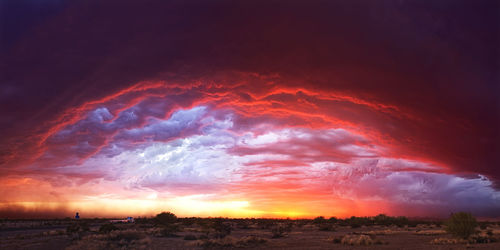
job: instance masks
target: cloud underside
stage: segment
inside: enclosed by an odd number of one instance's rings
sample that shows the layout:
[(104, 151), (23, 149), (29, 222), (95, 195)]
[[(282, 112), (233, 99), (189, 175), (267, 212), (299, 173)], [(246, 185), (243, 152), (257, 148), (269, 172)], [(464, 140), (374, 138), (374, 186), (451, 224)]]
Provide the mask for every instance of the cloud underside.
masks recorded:
[[(173, 207), (181, 215), (185, 206), (205, 205), (208, 210), (221, 211), (236, 206), (243, 215), (285, 216), (290, 215), (312, 216), (321, 214), (342, 216), (384, 213), (421, 216), (444, 216), (451, 211), (466, 210), (481, 216), (496, 217), (500, 208), (500, 194), (494, 189), (488, 176), (453, 165), (448, 159), (436, 157), (428, 152), (432, 147), (424, 134), (429, 125), (427, 117), (404, 107), (365, 99), (346, 93), (280, 85), (274, 78), (243, 74), (240, 81), (222, 83), (207, 81), (179, 84), (164, 82), (142, 82), (101, 99), (88, 102), (68, 110), (50, 124), (49, 129), (32, 136), (34, 142), (23, 151), (14, 152), (7, 163), (10, 174), (2, 178), (1, 190), (3, 211), (9, 211), (13, 206), (30, 207), (36, 211), (38, 202), (50, 201), (56, 204), (66, 202), (83, 205), (91, 201), (106, 203), (121, 200), (136, 200), (151, 205), (147, 208)], [(191, 207), (183, 214), (206, 215), (211, 213), (200, 208), (198, 213)]]

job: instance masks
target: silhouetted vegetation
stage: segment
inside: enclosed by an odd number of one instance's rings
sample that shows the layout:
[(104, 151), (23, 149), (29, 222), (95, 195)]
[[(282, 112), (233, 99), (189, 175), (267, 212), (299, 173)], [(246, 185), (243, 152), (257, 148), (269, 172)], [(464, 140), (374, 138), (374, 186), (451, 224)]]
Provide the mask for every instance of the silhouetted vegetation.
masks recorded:
[(213, 226), (212, 226), (215, 231), (215, 237), (218, 238), (223, 238), (230, 234), (232, 229), (230, 224), (228, 223), (230, 222), (225, 222), (225, 220), (221, 218), (215, 218), (213, 222)]
[(175, 235), (174, 233), (178, 231), (178, 227), (176, 224), (177, 220), (178, 220), (176, 215), (170, 212), (163, 212), (161, 213), (156, 215), (154, 219), (155, 224), (161, 227), (162, 227), (162, 235), (168, 237), (172, 236), (176, 236)]
[[(151, 246), (158, 247), (166, 242), (176, 242), (178, 248), (187, 247), (218, 248), (251, 247), (266, 248), (260, 245), (268, 241), (286, 245), (290, 240), (294, 241), (303, 234), (308, 237), (315, 234), (330, 242), (346, 245), (362, 245), (395, 244), (391, 238), (406, 237), (403, 235), (411, 235), (422, 238), (427, 244), (445, 245), (456, 244), (491, 244), (492, 248), (496, 247), (499, 239), (500, 229), (497, 222), (476, 222), (472, 215), (465, 213), (454, 214), (447, 220), (418, 219), (380, 214), (372, 217), (360, 217), (354, 216), (346, 218), (327, 218), (320, 216), (313, 219), (230, 218), (201, 218), (197, 217), (179, 218), (171, 212), (163, 212), (153, 217), (145, 218), (136, 218), (135, 223), (128, 223), (116, 218), (112, 219), (28, 220), (0, 220), (0, 229), (10, 228), (33, 229), (48, 227), (54, 227), (54, 229), (40, 232), (33, 236), (20, 234), (15, 236), (15, 240), (24, 240), (36, 237), (64, 237), (70, 240), (72, 249), (134, 248), (147, 248)], [(286, 237), (293, 231), (298, 231), (293, 237)], [(443, 223), (447, 227), (440, 227)], [(456, 237), (451, 237), (448, 232)], [(384, 237), (375, 238), (379, 235)]]
[(69, 233), (73, 233), (89, 231), (89, 226), (87, 222), (85, 221), (79, 221), (74, 223), (73, 223), (68, 226), (67, 225), (66, 232)]
[(99, 232), (102, 233), (108, 233), (115, 230), (119, 230), (118, 229), (115, 225), (109, 223), (107, 224), (101, 225), (99, 229)]
[(452, 214), (446, 223), (446, 231), (457, 237), (465, 239), (467, 238), (476, 232), (476, 228), (478, 224), (475, 218), (469, 213), (461, 212)]
[(184, 238), (184, 240), (197, 240), (197, 237), (194, 235), (188, 234), (190, 235), (186, 235)]
[(322, 216), (317, 216), (319, 217), (314, 218), (312, 222), (315, 224), (321, 224), (326, 223), (327, 220)]
[(271, 228), (272, 238), (278, 238), (283, 237), (288, 233), (292, 231), (292, 223), (283, 222), (281, 223), (274, 223), (272, 227)]
[(161, 213), (156, 215), (155, 220), (156, 224), (164, 226), (171, 225), (177, 222), (177, 218), (176, 215), (170, 212), (163, 212)]

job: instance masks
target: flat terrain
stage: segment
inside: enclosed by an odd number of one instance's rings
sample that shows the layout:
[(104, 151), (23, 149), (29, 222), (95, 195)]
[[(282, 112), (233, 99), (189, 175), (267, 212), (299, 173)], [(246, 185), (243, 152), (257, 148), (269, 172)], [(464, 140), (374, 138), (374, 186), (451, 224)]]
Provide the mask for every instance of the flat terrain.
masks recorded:
[(189, 221), (172, 223), (173, 227), (166, 227), (153, 222), (152, 220), (132, 223), (110, 223), (106, 220), (98, 220), (76, 221), (72, 220), (26, 221), (3, 221), (0, 225), (0, 249), (207, 249), (232, 249), (236, 248), (255, 249), (427, 249), (500, 249), (500, 225), (492, 223), (477, 229), (488, 243), (479, 243), (461, 242), (445, 232), (443, 226), (431, 224), (420, 224), (413, 226), (375, 225), (354, 227), (332, 223), (326, 226), (309, 221), (280, 220), (240, 220), (220, 219), (219, 223), (211, 219), (201, 219), (197, 222)]

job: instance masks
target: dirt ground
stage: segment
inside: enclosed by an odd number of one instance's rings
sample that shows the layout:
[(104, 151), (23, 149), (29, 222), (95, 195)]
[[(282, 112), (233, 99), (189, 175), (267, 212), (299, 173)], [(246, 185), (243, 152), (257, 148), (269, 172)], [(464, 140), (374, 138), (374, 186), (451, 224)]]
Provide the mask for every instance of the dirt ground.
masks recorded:
[[(98, 232), (102, 225), (110, 223), (103, 221), (88, 224), (88, 229), (71, 232), (67, 228), (76, 222), (62, 221), (47, 223), (38, 222), (3, 223), (0, 228), (0, 249), (166, 249), (233, 249), (237, 248), (256, 249), (410, 249), (447, 249), (500, 249), (500, 242), (480, 243), (473, 243), (434, 244), (430, 242), (439, 238), (454, 239), (451, 235), (447, 234), (441, 226), (429, 225), (419, 225), (415, 227), (375, 226), (364, 226), (357, 228), (336, 225), (329, 231), (321, 231), (317, 225), (312, 224), (298, 225), (294, 224), (290, 230), (273, 239), (272, 229), (250, 224), (242, 228), (235, 224), (231, 224), (231, 232), (223, 239), (217, 239), (212, 229), (195, 224), (187, 226), (181, 225), (170, 235), (165, 236), (162, 232), (162, 228), (149, 224), (128, 223), (122, 224), (112, 224), (118, 229), (111, 232)], [(481, 230), (489, 233), (492, 239), (500, 239), (500, 225), (492, 225)], [(368, 242), (355, 242), (351, 244), (344, 242), (346, 236), (356, 238), (365, 237)], [(207, 238), (220, 243), (206, 244)]]

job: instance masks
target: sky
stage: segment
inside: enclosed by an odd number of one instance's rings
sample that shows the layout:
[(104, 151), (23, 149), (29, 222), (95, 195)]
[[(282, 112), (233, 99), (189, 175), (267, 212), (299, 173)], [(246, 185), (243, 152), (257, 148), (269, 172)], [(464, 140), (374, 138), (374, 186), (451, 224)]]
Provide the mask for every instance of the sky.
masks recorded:
[(0, 2), (0, 66), (0, 218), (35, 218), (72, 216), (77, 211), (84, 217), (151, 216), (162, 211), (171, 211), (180, 216), (204, 216), (296, 218), (370, 216), (382, 213), (415, 217), (447, 217), (451, 212), (465, 211), (484, 218), (500, 218), (500, 3), (492, 0), (466, 1), (259, 1), (106, 1), (21, 0)]

